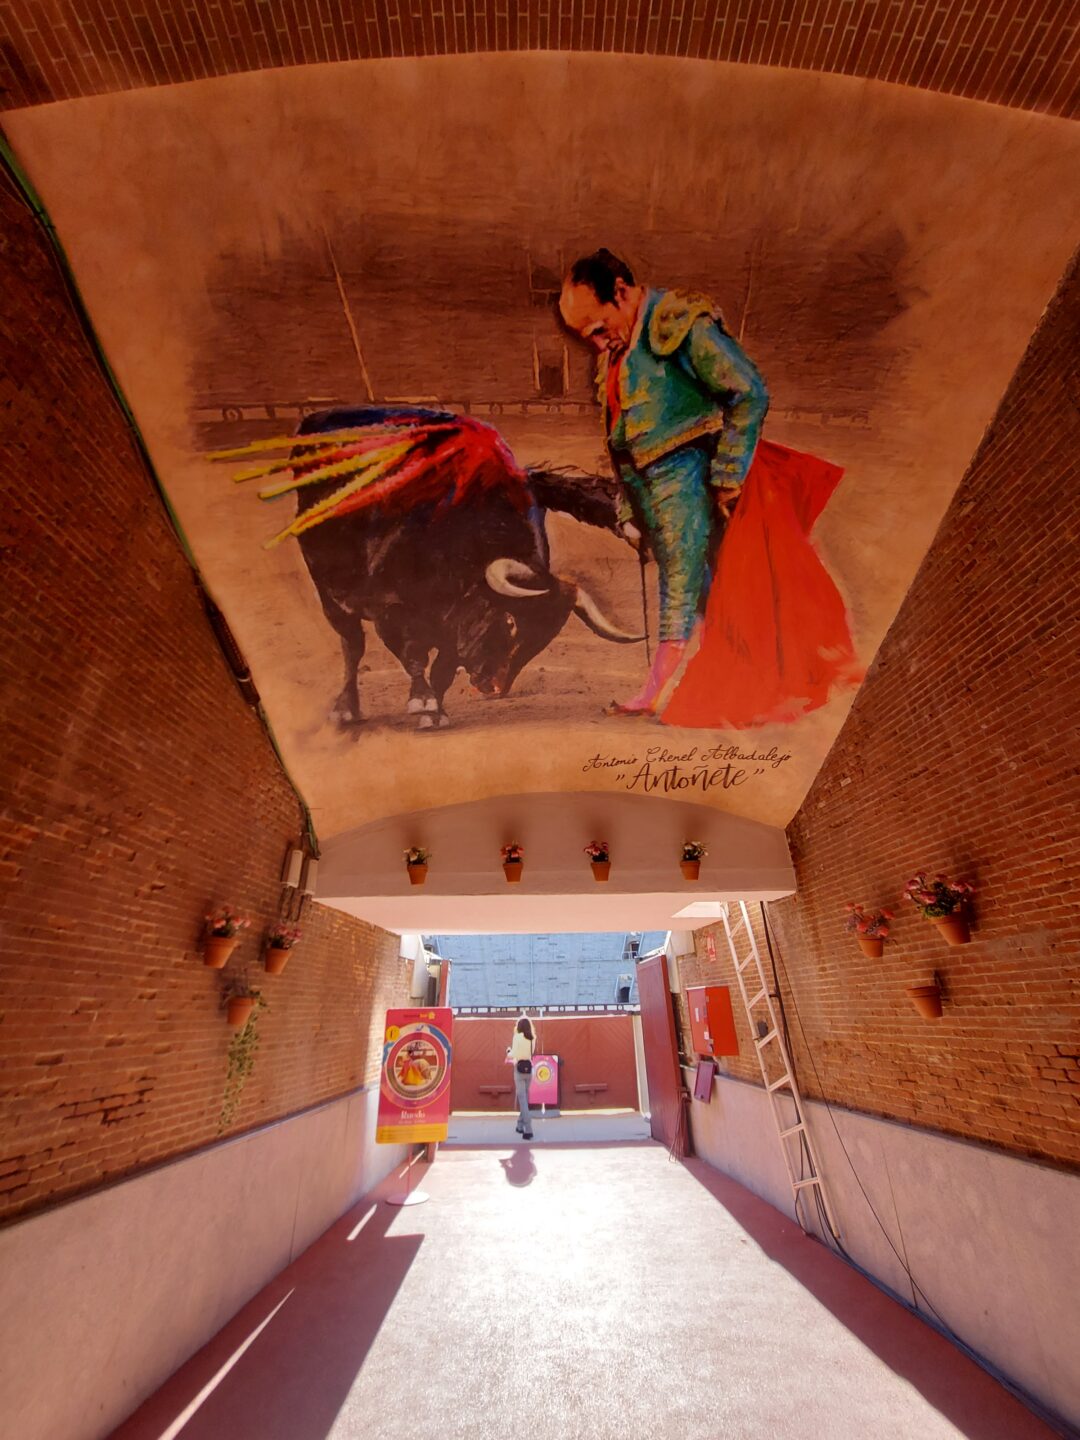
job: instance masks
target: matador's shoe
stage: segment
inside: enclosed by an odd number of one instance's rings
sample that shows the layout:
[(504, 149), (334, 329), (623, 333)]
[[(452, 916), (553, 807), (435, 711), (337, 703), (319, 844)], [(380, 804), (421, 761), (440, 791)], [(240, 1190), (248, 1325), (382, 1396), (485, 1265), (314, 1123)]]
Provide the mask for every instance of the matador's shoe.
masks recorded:
[(647, 716), (655, 714), (660, 706), (665, 688), (679, 667), (686, 649), (686, 640), (666, 640), (660, 642), (645, 684), (639, 693), (625, 702), (612, 702), (605, 712), (609, 715)]

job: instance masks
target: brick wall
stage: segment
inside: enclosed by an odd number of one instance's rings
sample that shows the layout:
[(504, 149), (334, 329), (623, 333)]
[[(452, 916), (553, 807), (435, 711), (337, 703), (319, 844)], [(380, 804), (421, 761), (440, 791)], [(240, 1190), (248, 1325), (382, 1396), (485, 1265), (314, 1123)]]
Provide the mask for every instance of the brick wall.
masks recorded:
[(1075, 27), (1056, 0), (999, 0), (993, 5), (954, 0), (904, 4), (877, 0), (787, 0), (781, 5), (748, 5), (742, 0), (489, 0), (364, 0), (274, 0), (273, 4), (221, 7), (198, 0), (158, 0), (148, 7), (120, 1), (107, 11), (92, 0), (65, 0), (63, 7), (11, 0), (0, 8), (0, 109), (265, 68), (368, 58), (521, 50), (566, 50), (667, 55), (856, 75), (1057, 114), (1076, 115), (1080, 56)]
[[(301, 811), (254, 712), (245, 704), (207, 624), (191, 573), (81, 332), (34, 222), (0, 181), (0, 413), (4, 438), (0, 538), (5, 643), (0, 651), (0, 885), (0, 1215), (11, 1217), (216, 1139), (230, 1033), (218, 1005), (223, 976), (259, 967), (260, 925), (277, 914), (282, 855), (301, 836)], [(231, 1130), (245, 1129), (347, 1091), (376, 1074), (381, 1010), (405, 1000), (406, 978), (394, 936), (314, 905), (303, 919), (305, 935), (282, 977), (262, 977), (269, 1008), (260, 1018), (261, 1052)], [(207, 903), (232, 901), (257, 920), (224, 973), (203, 966), (197, 942)]]
[[(768, 907), (782, 958), (781, 980), (801, 1083), (807, 1093), (1047, 1160), (1080, 1164), (1080, 799), (1077, 713), (1080, 709), (1080, 398), (1075, 361), (1080, 349), (1080, 274), (1074, 266), (1037, 333), (836, 742), (789, 831), (797, 877), (798, 897)], [(901, 895), (903, 883), (919, 867), (969, 879), (978, 886), (972, 945), (952, 949)], [(893, 908), (898, 914), (883, 960), (866, 960), (842, 928), (843, 904), (847, 899)], [(945, 988), (944, 1018), (929, 1023), (917, 1015), (903, 989), (938, 971)], [(700, 956), (683, 963), (689, 984), (709, 968)], [(732, 1068), (757, 1080), (752, 1055)]]

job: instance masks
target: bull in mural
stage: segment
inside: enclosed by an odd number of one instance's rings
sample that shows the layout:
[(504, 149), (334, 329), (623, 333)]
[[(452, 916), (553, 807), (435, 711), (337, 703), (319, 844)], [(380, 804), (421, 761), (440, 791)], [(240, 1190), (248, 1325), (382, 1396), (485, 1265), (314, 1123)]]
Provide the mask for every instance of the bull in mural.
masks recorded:
[[(295, 520), (269, 544), (296, 536), (326, 617), (341, 640), (345, 678), (333, 710), (342, 726), (360, 723), (359, 667), (365, 651), (365, 623), (369, 623), (409, 676), (408, 711), (426, 731), (449, 725), (443, 698), (461, 668), (481, 694), (506, 696), (521, 670), (559, 634), (572, 612), (602, 639), (623, 644), (644, 640), (613, 625), (583, 586), (551, 573), (545, 525), (546, 509), (563, 509), (590, 523), (617, 529), (615, 491), (593, 476), (584, 485), (556, 470), (521, 470), (498, 432), (478, 421), (448, 412), (407, 407), (361, 407), (320, 411), (304, 418), (287, 459), (258, 466), (237, 479), (284, 476), (259, 492), (265, 500), (293, 491), (298, 499)], [(282, 442), (255, 442), (246, 452), (277, 446)]]

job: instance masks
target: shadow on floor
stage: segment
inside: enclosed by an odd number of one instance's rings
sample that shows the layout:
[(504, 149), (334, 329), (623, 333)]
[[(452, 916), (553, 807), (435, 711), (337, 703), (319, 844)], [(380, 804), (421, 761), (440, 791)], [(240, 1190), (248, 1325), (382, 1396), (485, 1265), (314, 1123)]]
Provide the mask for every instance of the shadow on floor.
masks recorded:
[[(221, 1440), (229, 1435), (259, 1436), (259, 1440), (325, 1440), (422, 1244), (422, 1236), (387, 1236), (386, 1231), (401, 1211), (380, 1197), (403, 1190), (400, 1173), (395, 1172), (283, 1271), (115, 1431), (109, 1440)], [(239, 1362), (214, 1385), (215, 1378), (265, 1321), (265, 1325)], [(182, 1426), (176, 1423), (210, 1385), (212, 1389)], [(370, 1210), (371, 1214), (353, 1240), (348, 1239)]]
[(896, 1374), (904, 1378), (969, 1440), (1048, 1440), (1046, 1424), (954, 1345), (826, 1248), (820, 1241), (809, 1237), (785, 1215), (703, 1161), (692, 1158), (681, 1163), (772, 1261), (779, 1264)]
[(528, 1186), (536, 1177), (537, 1169), (533, 1154), (528, 1145), (523, 1144), (516, 1147), (510, 1157), (499, 1161), (509, 1184), (517, 1188)]

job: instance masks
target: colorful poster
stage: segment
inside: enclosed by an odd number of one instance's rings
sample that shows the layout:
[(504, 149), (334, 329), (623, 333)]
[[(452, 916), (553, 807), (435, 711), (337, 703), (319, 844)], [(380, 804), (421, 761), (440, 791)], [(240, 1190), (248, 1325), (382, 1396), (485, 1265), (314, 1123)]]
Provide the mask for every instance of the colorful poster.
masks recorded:
[(533, 1056), (533, 1071), (529, 1094), (529, 1104), (558, 1106), (559, 1068), (558, 1055), (538, 1055)]
[(388, 1009), (386, 1018), (376, 1139), (378, 1143), (397, 1144), (443, 1141), (447, 1136), (450, 1102), (452, 1011), (449, 1007)]

